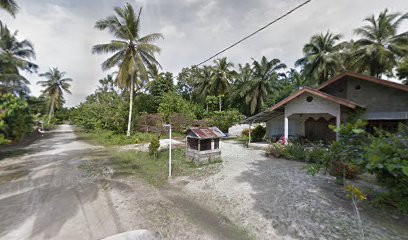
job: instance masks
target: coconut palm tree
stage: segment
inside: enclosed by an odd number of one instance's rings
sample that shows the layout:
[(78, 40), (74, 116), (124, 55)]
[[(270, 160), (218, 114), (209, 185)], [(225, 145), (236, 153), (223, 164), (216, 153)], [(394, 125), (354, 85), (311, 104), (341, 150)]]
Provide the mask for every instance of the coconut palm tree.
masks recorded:
[(0, 0), (0, 8), (5, 10), (14, 17), (17, 12), (19, 7), (18, 6), (14, 0)]
[(64, 102), (64, 92), (70, 94), (71, 94), (70, 89), (69, 91), (70, 86), (71, 78), (64, 78), (66, 73), (61, 71), (56, 68), (52, 68), (47, 72), (39, 75), (42, 77), (44, 77), (48, 80), (43, 81), (39, 81), (36, 83), (40, 85), (45, 88), (42, 90), (42, 94), (49, 99), (49, 111), (48, 122), (49, 124), (54, 113), (55, 108), (62, 105)]
[(340, 50), (343, 48), (343, 44), (337, 42), (341, 39), (341, 35), (330, 33), (329, 31), (325, 34), (321, 33), (319, 34), (313, 35), (309, 43), (306, 44), (303, 48), (304, 57), (296, 61), (294, 65), (303, 67), (303, 72), (307, 78), (314, 79), (317, 83), (321, 83), (326, 81), (330, 78), (334, 76), (337, 72), (342, 70), (342, 55)]
[(130, 136), (131, 130), (134, 90), (135, 86), (140, 90), (142, 82), (148, 81), (148, 69), (153, 65), (161, 66), (156, 59), (154, 54), (160, 52), (160, 48), (152, 44), (156, 40), (163, 38), (162, 34), (155, 33), (144, 36), (140, 36), (140, 19), (142, 8), (136, 14), (131, 4), (127, 3), (124, 8), (114, 7), (115, 15), (100, 20), (96, 22), (95, 27), (100, 30), (108, 30), (116, 38), (109, 43), (100, 44), (93, 46), (92, 52), (97, 54), (108, 53), (113, 53), (112, 56), (102, 63), (102, 69), (107, 70), (115, 67), (119, 67), (119, 71), (116, 80), (116, 84), (121, 88), (129, 91), (130, 95), (129, 100), (129, 112), (127, 132), (127, 136)]
[(398, 33), (398, 29), (404, 20), (408, 19), (408, 13), (402, 15), (399, 13), (388, 13), (388, 9), (386, 9), (379, 14), (377, 18), (373, 15), (364, 19), (368, 24), (354, 30), (355, 34), (363, 37), (355, 42), (357, 49), (352, 56), (353, 60), (353, 65), (356, 70), (360, 72), (365, 72), (373, 76), (379, 77), (383, 74), (393, 75), (392, 71), (401, 57), (408, 55), (408, 32)]
[(236, 72), (230, 69), (234, 66), (232, 62), (228, 62), (226, 57), (225, 57), (215, 60), (214, 61), (215, 65), (213, 71), (212, 77), (211, 80), (211, 91), (216, 94), (219, 98), (219, 111), (223, 110), (222, 109), (222, 96), (225, 94), (229, 87), (231, 80), (232, 82), (234, 77), (235, 73)]
[(35, 53), (32, 45), (30, 41), (26, 40), (20, 41), (17, 38), (17, 32), (12, 33), (4, 24), (4, 26), (0, 25), (0, 91), (2, 92), (6, 91), (9, 92), (13, 92), (19, 95), (26, 95), (29, 91), (26, 85), (29, 84), (27, 79), (20, 75), (20, 71), (22, 70), (30, 72), (30, 73), (36, 70), (39, 67), (30, 60), (35, 58)]
[(285, 75), (277, 71), (281, 70), (287, 67), (278, 59), (273, 59), (269, 61), (266, 57), (262, 57), (260, 62), (254, 60), (252, 64), (252, 76), (251, 81), (247, 81), (242, 90), (241, 90), (245, 97), (245, 102), (249, 107), (249, 111), (251, 115), (260, 111), (268, 97), (274, 91), (278, 90), (279, 86), (279, 78)]
[(194, 86), (203, 97), (207, 97), (207, 96), (211, 95), (211, 84), (213, 72), (213, 68), (210, 66), (203, 66), (202, 68), (198, 69), (194, 75)]

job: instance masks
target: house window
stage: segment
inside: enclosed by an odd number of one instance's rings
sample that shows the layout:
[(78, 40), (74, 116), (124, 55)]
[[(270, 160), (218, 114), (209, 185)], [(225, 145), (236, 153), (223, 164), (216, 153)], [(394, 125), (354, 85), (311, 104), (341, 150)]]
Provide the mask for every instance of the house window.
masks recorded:
[(356, 85), (355, 88), (355, 90), (360, 90), (361, 88), (361, 86), (360, 85)]
[(308, 96), (306, 99), (307, 102), (312, 102), (313, 101), (313, 97), (312, 96)]

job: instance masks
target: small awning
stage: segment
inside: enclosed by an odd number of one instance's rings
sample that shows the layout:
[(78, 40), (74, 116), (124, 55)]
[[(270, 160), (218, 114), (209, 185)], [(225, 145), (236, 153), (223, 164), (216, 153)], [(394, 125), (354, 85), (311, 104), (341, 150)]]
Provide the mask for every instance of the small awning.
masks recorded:
[(242, 123), (258, 123), (265, 122), (272, 118), (276, 117), (283, 114), (283, 112), (273, 111), (265, 110), (267, 111), (262, 112), (250, 117), (245, 119)]

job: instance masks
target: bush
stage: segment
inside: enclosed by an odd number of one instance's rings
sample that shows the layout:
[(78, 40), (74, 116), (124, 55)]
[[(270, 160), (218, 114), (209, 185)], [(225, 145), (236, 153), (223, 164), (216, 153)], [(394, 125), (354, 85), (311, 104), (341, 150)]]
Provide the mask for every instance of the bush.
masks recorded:
[(196, 117), (194, 113), (194, 109), (197, 107), (173, 92), (169, 92), (163, 96), (159, 106), (158, 111), (161, 115), (164, 121), (166, 122), (170, 122), (170, 119), (172, 115), (176, 113), (178, 114), (182, 114), (187, 118), (192, 120), (193, 122), (196, 118)]
[(138, 116), (135, 122), (136, 122), (136, 129), (141, 132), (157, 132), (162, 129), (162, 127), (164, 123), (163, 119), (160, 114), (151, 114), (143, 113), (139, 116)]
[(172, 125), (172, 129), (176, 132), (186, 132), (189, 127), (194, 123), (194, 120), (188, 115), (181, 113), (174, 113), (170, 115), (169, 122)]
[(343, 177), (343, 169), (345, 172), (345, 178), (348, 179), (355, 179), (360, 172), (360, 168), (352, 163), (343, 163), (337, 159), (333, 159), (330, 163), (329, 168), (329, 174), (336, 177), (341, 178)]
[(285, 146), (280, 142), (275, 142), (277, 143), (272, 143), (268, 149), (267, 148), (267, 153), (270, 154), (275, 157), (279, 158), (283, 156), (284, 152), (284, 150)]
[(246, 128), (248, 129), (244, 129), (241, 133), (241, 136), (245, 137), (249, 137), (249, 128)]
[(33, 116), (30, 114), (28, 105), (26, 101), (18, 98), (9, 92), (8, 94), (0, 94), (0, 144), (5, 144), (11, 141), (19, 141), (26, 134), (33, 131)]
[(320, 143), (316, 143), (318, 144), (312, 144), (307, 146), (306, 148), (306, 152), (305, 161), (308, 162), (321, 164), (325, 164), (330, 160), (331, 156), (329, 149), (322, 144)]
[(305, 147), (299, 144), (287, 144), (289, 145), (285, 146), (283, 153), (283, 155), (286, 159), (290, 160), (305, 161), (306, 157), (306, 152)]
[(259, 125), (255, 127), (251, 132), (251, 141), (254, 142), (259, 142), (263, 140), (266, 133), (266, 128), (262, 127), (264, 126)]
[(366, 169), (371, 173), (375, 174), (380, 184), (381, 184), (389, 189), (388, 197), (391, 201), (390, 202), (404, 212), (408, 212), (408, 127), (400, 124), (398, 134), (393, 134), (385, 132), (379, 132), (377, 136), (372, 136), (370, 139), (370, 144), (365, 146), (364, 163)]
[(235, 124), (239, 123), (242, 119), (243, 117), (238, 111), (234, 110), (229, 110), (231, 111), (218, 111), (210, 112), (206, 114), (206, 119), (205, 119), (211, 126), (215, 126), (219, 128), (220, 130), (224, 132), (228, 132), (228, 129)]
[(158, 154), (158, 150), (160, 146), (160, 142), (159, 137), (153, 137), (149, 145), (149, 153), (155, 160)]

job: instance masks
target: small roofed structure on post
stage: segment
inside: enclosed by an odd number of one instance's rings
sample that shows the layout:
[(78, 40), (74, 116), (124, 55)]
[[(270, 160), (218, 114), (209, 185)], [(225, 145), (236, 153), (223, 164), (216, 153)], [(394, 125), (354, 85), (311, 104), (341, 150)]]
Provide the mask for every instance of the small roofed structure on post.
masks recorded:
[(187, 132), (187, 139), (186, 143), (187, 151), (187, 157), (197, 164), (203, 164), (222, 159), (221, 158), (220, 139), (221, 138), (225, 137), (225, 134), (216, 127), (192, 127)]

